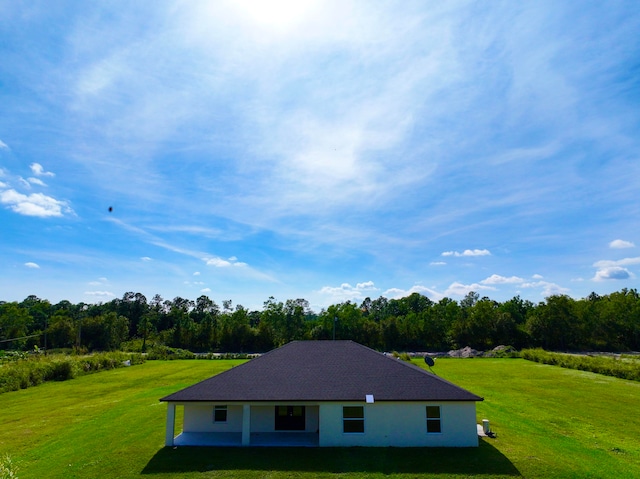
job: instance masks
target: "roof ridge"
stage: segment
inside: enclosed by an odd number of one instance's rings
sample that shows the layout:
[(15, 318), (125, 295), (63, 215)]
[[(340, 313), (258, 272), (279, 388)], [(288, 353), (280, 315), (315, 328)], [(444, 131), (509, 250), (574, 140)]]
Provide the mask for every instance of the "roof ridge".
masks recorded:
[(357, 345), (365, 349), (367, 349), (381, 356), (386, 359), (396, 362), (396, 363), (433, 378), (439, 381), (463, 390), (471, 394), (475, 394), (462, 387), (431, 372), (427, 371), (423, 368), (410, 362), (390, 357), (385, 354), (368, 347), (360, 343), (354, 342)]
[(292, 341), (251, 360), (240, 364), (189, 387), (165, 397), (160, 401), (280, 401), (284, 400), (341, 401), (360, 401), (369, 393), (375, 394), (378, 401), (430, 400), (453, 401), (482, 401), (482, 398), (414, 364), (399, 360), (352, 340), (314, 340), (310, 341)]

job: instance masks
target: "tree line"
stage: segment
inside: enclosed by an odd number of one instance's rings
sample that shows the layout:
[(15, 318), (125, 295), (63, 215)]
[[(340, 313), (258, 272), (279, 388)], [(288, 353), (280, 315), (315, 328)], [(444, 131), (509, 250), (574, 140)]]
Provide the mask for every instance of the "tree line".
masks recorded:
[(436, 302), (417, 292), (401, 299), (367, 298), (360, 304), (350, 301), (332, 305), (315, 314), (304, 299), (280, 301), (270, 296), (264, 303), (261, 311), (251, 310), (224, 299), (221, 306), (204, 294), (194, 301), (180, 297), (167, 301), (157, 294), (149, 300), (142, 293), (126, 292), (122, 298), (99, 304), (72, 303), (66, 300), (55, 304), (31, 294), (21, 302), (0, 302), (0, 349), (71, 348), (80, 351), (105, 351), (126, 348), (145, 351), (151, 345), (162, 345), (199, 352), (263, 352), (293, 340), (324, 339), (350, 339), (378, 350), (421, 351), (443, 351), (469, 346), (483, 351), (499, 345), (510, 345), (518, 349), (540, 347), (550, 350), (586, 350), (617, 351), (640, 350), (640, 296), (635, 289), (625, 289), (603, 296), (592, 293), (582, 300), (563, 295), (553, 295), (536, 304), (518, 297), (500, 303), (472, 292), (459, 301), (444, 298)]

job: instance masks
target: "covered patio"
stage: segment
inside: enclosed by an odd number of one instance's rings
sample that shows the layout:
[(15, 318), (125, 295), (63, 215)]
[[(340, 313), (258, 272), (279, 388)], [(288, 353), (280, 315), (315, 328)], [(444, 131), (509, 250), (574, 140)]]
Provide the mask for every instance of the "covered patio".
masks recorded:
[(185, 403), (180, 410), (183, 416), (182, 430), (176, 437), (175, 428), (178, 403), (168, 402), (165, 446), (209, 446), (232, 447), (236, 446), (307, 447), (319, 447), (319, 408), (318, 404), (293, 405), (278, 405), (274, 403), (263, 404), (217, 405), (213, 403)]
[[(319, 433), (295, 432), (252, 432), (250, 436), (249, 446), (264, 447), (319, 447)], [(226, 432), (182, 432), (173, 441), (173, 446), (207, 446), (230, 447), (238, 447), (242, 446), (242, 433)]]

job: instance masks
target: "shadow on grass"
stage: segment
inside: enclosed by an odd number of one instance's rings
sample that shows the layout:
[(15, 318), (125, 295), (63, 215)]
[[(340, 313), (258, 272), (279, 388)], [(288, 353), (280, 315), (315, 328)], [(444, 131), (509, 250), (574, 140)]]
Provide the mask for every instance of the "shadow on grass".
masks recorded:
[(488, 442), (481, 440), (478, 448), (286, 448), (251, 448), (181, 447), (174, 449), (167, 446), (157, 452), (142, 471), (143, 474), (200, 472), (217, 470), (288, 471), (344, 473), (425, 474), (495, 475), (510, 476), (520, 476), (519, 472), (507, 458)]

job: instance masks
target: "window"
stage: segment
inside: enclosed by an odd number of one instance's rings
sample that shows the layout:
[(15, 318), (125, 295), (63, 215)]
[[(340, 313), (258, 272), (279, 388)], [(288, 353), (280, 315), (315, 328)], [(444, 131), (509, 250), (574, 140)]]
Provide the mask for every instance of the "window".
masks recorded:
[(364, 406), (343, 406), (343, 433), (364, 433)]
[(440, 406), (426, 406), (426, 421), (427, 433), (441, 433), (441, 415)]
[(227, 406), (215, 406), (214, 409), (214, 415), (213, 419), (214, 423), (226, 423), (227, 421)]

